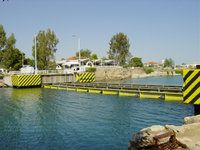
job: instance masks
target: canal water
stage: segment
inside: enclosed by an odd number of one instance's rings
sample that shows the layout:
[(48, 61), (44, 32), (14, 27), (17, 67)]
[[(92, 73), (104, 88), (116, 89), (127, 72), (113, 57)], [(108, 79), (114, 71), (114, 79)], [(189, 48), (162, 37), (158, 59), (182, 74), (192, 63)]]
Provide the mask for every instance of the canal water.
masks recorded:
[[(162, 100), (150, 100), (145, 99), (141, 100), (133, 97), (122, 97), (96, 94), (72, 92), (61, 90), (54, 90), (48, 89), (36, 88), (34, 89), (0, 89), (0, 149), (23, 150), (31, 149), (38, 150), (42, 149), (61, 150), (75, 150), (79, 149), (84, 150), (109, 150), (113, 149), (120, 150), (126, 150), (128, 146), (128, 143), (132, 136), (132, 134), (137, 132), (141, 129), (149, 126), (159, 124), (163, 125), (168, 124), (181, 125), (185, 116), (193, 115), (193, 106), (175, 102), (166, 102)], [(172, 78), (164, 77), (152, 77), (154, 78), (149, 78), (129, 80), (128, 82), (139, 83), (148, 83), (151, 81), (163, 84), (168, 83), (181, 83), (181, 78), (179, 77)]]
[(178, 75), (174, 76), (165, 76), (149, 77), (143, 78), (131, 79), (123, 81), (124, 83), (128, 83), (143, 84), (152, 84), (167, 85), (178, 85), (182, 86), (183, 82), (183, 80), (182, 76)]

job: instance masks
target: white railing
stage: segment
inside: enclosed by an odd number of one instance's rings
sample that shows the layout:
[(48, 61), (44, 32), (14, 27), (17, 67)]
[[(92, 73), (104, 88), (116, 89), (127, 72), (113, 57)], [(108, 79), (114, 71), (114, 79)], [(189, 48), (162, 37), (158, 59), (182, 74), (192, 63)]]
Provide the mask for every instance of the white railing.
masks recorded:
[[(40, 74), (64, 74), (64, 70), (38, 70), (37, 73)], [(22, 71), (10, 71), (7, 73), (5, 74), (11, 75), (22, 74), (24, 74), (20, 72)], [(28, 73), (27, 72), (27, 74), (28, 74)]]
[(5, 74), (12, 75), (17, 74), (21, 74), (21, 72), (19, 71), (10, 71), (7, 73)]
[(38, 70), (37, 73), (40, 74), (64, 74), (64, 70)]
[(101, 66), (95, 66), (95, 68), (124, 68), (121, 66), (108, 66), (105, 65)]

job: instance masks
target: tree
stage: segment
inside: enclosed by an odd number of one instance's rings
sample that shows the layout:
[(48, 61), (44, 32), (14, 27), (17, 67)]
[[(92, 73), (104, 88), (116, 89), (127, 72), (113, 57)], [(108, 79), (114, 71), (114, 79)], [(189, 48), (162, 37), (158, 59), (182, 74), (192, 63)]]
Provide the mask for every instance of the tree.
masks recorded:
[(164, 69), (165, 67), (169, 67), (173, 68), (174, 66), (174, 61), (170, 58), (168, 59), (167, 57), (164, 61)]
[(25, 58), (24, 61), (24, 65), (27, 65), (34, 66), (34, 60), (29, 58)]
[(94, 60), (98, 59), (97, 54), (91, 54), (91, 59)]
[(19, 70), (22, 66), (22, 57), (26, 54), (21, 53), (21, 51), (17, 48), (15, 47), (16, 41), (16, 39), (13, 33), (7, 38), (6, 35), (6, 33), (3, 27), (3, 25), (0, 25), (0, 66), (4, 68), (4, 69), (11, 70)]
[(114, 59), (117, 64), (122, 66), (123, 65), (125, 64), (128, 56), (130, 54), (129, 51), (130, 46), (128, 36), (123, 33), (120, 32), (120, 33), (115, 34), (111, 39), (109, 44), (110, 46), (110, 48), (108, 52), (109, 58), (110, 59)]
[(6, 33), (3, 27), (3, 25), (0, 25), (0, 67), (3, 67), (2, 61), (3, 57), (3, 52), (2, 51), (4, 48), (6, 44)]
[(3, 27), (3, 25), (0, 25), (0, 50), (1, 50), (5, 47), (6, 43), (6, 33)]
[(131, 58), (131, 60), (129, 62), (129, 66), (132, 67), (143, 67), (142, 58), (136, 57), (135, 57)]
[[(80, 52), (80, 56), (81, 58), (85, 58), (94, 59), (92, 60), (98, 59), (97, 54), (94, 54), (93, 52), (93, 55), (89, 49), (81, 49)], [(79, 57), (79, 52), (76, 52), (76, 57)]]
[[(39, 32), (36, 37), (36, 43), (37, 57), (37, 61), (38, 69), (42, 70), (49, 69), (54, 69), (56, 65), (55, 62), (54, 54), (56, 51), (57, 50), (56, 47), (59, 41), (55, 34), (53, 30), (48, 29), (47, 31), (39, 31)], [(35, 38), (34, 40), (34, 44), (32, 48), (33, 56), (35, 59)]]
[[(90, 58), (91, 54), (91, 51), (88, 49), (81, 49), (80, 52), (80, 57), (83, 58)], [(76, 52), (76, 57), (79, 57), (79, 52)]]
[(1, 52), (1, 56), (0, 54), (1, 60), (1, 64), (5, 69), (12, 70), (20, 70), (18, 69), (22, 67), (22, 54), (19, 49), (15, 48), (16, 39), (15, 38), (14, 34), (12, 33), (10, 37), (6, 40), (6, 44), (4, 49)]

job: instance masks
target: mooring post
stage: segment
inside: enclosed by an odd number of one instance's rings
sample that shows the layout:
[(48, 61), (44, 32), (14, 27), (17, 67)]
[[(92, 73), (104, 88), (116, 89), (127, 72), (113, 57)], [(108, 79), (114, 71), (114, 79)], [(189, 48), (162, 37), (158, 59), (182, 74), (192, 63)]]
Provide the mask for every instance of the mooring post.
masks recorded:
[(199, 115), (200, 113), (200, 105), (195, 105), (194, 103), (193, 107), (194, 105), (194, 115)]
[[(199, 115), (200, 113), (200, 105), (195, 105), (194, 103), (193, 107), (194, 105), (194, 115)], [(196, 69), (200, 69), (200, 65), (196, 65)], [(199, 76), (199, 78), (200, 78), (200, 77)]]

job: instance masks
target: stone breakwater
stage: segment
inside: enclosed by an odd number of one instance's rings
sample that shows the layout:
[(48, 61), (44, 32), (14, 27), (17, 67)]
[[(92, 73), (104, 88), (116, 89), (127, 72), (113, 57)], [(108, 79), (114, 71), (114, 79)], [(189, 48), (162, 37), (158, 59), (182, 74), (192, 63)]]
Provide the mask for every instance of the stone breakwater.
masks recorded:
[(151, 150), (156, 149), (175, 149), (180, 150), (184, 149), (191, 150), (200, 150), (200, 115), (196, 115), (198, 116), (193, 116), (184, 118), (184, 123), (182, 126), (166, 125), (164, 126), (156, 125), (143, 129), (134, 135), (129, 144), (129, 150), (134, 150), (147, 149)]

